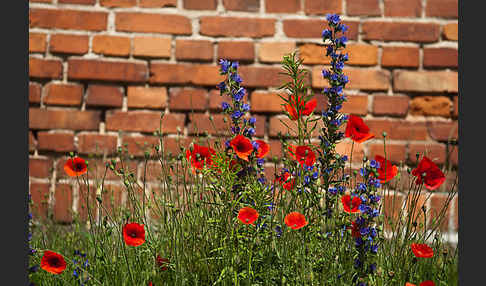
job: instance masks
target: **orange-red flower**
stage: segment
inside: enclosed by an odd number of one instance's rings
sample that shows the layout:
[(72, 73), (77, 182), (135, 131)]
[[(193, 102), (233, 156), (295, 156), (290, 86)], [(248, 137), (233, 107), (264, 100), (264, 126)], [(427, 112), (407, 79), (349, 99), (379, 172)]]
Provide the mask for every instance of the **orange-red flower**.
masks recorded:
[(316, 159), (316, 155), (315, 154), (310, 147), (303, 145), (305, 146), (297, 146), (291, 145), (289, 147), (288, 146), (289, 154), (292, 158), (296, 160), (303, 166), (304, 163), (307, 166), (311, 166), (315, 163)]
[(415, 286), (417, 285), (407, 282), (406, 282), (405, 286)]
[(240, 209), (237, 217), (242, 223), (247, 224), (252, 224), (256, 221), (259, 216), (258, 212), (254, 209), (250, 207), (245, 207), (241, 209)]
[(369, 132), (370, 130), (368, 126), (366, 125), (361, 117), (352, 115), (349, 115), (349, 117), (345, 131), (345, 137), (349, 137), (350, 138), (354, 141), (358, 143), (361, 143), (372, 138), (374, 138), (374, 135)]
[(161, 271), (164, 271), (168, 269), (167, 266), (169, 262), (170, 261), (166, 258), (163, 258), (159, 255), (157, 255), (156, 260), (157, 265), (159, 266)]
[(142, 245), (145, 241), (145, 233), (144, 226), (143, 224), (133, 223), (127, 223), (123, 228), (123, 235), (125, 243), (130, 246), (138, 246)]
[(58, 274), (62, 273), (65, 269), (66, 267), (66, 263), (62, 255), (59, 254), (52, 251), (46, 250), (43, 254), (40, 265), (42, 269), (53, 274)]
[(375, 161), (376, 161), (380, 164), (380, 168), (377, 171), (379, 175), (378, 178), (382, 184), (392, 179), (397, 175), (398, 171), (398, 170), (397, 166), (393, 165), (387, 160), (383, 157), (379, 155), (375, 155)]
[(269, 152), (270, 148), (269, 143), (268, 145), (265, 141), (259, 140), (254, 140), (257, 144), (258, 142), (258, 147), (256, 155), (257, 158), (263, 158)]
[(418, 285), (420, 286), (435, 286), (435, 283), (431, 280), (426, 280), (428, 281), (423, 281), (423, 282)]
[(87, 165), (84, 159), (78, 157), (74, 157), (67, 160), (64, 166), (64, 169), (67, 174), (72, 177), (76, 177), (81, 175), (87, 172)]
[(341, 201), (343, 205), (344, 211), (347, 213), (356, 213), (360, 211), (359, 208), (360, 205), (362, 201), (361, 200), (358, 196), (351, 198), (351, 195), (344, 195), (343, 197), (342, 195)]
[(433, 249), (426, 244), (420, 244), (412, 243), (411, 246), (412, 251), (416, 257), (423, 258), (429, 258), (433, 257)]
[(194, 149), (193, 147), (192, 153), (190, 150), (186, 150), (186, 157), (189, 162), (191, 162), (192, 170), (194, 174), (196, 169), (199, 170), (203, 169), (205, 165), (207, 166), (211, 166), (212, 164), (212, 156), (215, 155), (215, 151), (212, 148), (208, 147), (201, 146), (197, 144), (194, 144)]
[(153, 284), (150, 280), (148, 283), (148, 286), (153, 286)]
[(301, 112), (301, 115), (305, 115), (307, 116), (311, 114), (316, 107), (317, 105), (317, 100), (314, 98), (305, 103), (303, 97), (297, 97), (297, 101), (295, 96), (291, 96), (290, 99), (289, 103), (288, 103), (284, 105), (285, 109), (289, 114), (291, 120), (297, 120), (298, 118), (298, 111), (296, 108), (299, 104)]
[(299, 229), (307, 225), (308, 223), (306, 220), (304, 215), (298, 212), (292, 212), (288, 214), (284, 219), (285, 224), (294, 230)]
[(290, 191), (293, 187), (295, 183), (295, 178), (287, 171), (285, 172), (279, 176), (277, 176), (275, 180), (277, 182), (282, 185), (284, 189)]
[[(436, 164), (435, 164), (428, 158), (425, 155), (420, 162), (416, 169), (412, 170), (412, 175), (417, 176), (416, 184), (420, 184), (424, 183), (426, 188), (430, 190), (434, 190), (438, 188), (445, 180), (445, 176)], [(422, 178), (422, 174), (426, 174), (424, 178)]]
[(233, 149), (238, 157), (246, 161), (249, 161), (248, 157), (253, 151), (253, 146), (251, 143), (250, 139), (240, 134), (236, 136), (230, 141), (230, 145)]

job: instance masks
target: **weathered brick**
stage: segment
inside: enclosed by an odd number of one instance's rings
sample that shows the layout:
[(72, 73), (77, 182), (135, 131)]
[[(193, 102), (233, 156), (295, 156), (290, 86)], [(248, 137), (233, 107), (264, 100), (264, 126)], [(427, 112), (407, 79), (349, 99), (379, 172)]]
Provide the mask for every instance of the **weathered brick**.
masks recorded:
[(453, 99), (453, 106), (454, 104), (453, 111), (453, 115), (456, 119), (458, 116), (458, 111), (459, 113), (458, 108), (459, 108), (458, 105), (459, 105), (458, 100), (458, 96), (454, 96)]
[(458, 18), (458, 0), (428, 0), (426, 3), (425, 9), (425, 13), (426, 17), (430, 17), (453, 18)]
[(89, 48), (89, 37), (84, 35), (75, 35), (59, 34), (51, 35), (50, 42), (50, 51), (53, 53), (81, 54), (87, 53)]
[(459, 149), (458, 145), (446, 145), (446, 162), (449, 164), (453, 166), (458, 166), (458, 149)]
[(131, 32), (150, 33), (177, 34), (175, 35), (188, 35), (192, 34), (192, 26), (189, 18), (180, 15), (164, 14), (134, 13), (136, 12), (116, 12), (115, 26), (117, 31)]
[(75, 150), (74, 143), (74, 134), (71, 132), (67, 133), (65, 132), (59, 133), (61, 132), (37, 132), (38, 143), (37, 148), (41, 151), (68, 152)]
[(340, 154), (341, 155), (347, 155), (349, 159), (351, 156), (351, 150), (352, 152), (352, 159), (354, 163), (362, 161), (365, 155), (364, 156), (364, 151), (363, 144), (354, 144), (354, 147), (352, 141), (349, 139), (345, 139), (337, 144), (335, 149), (336, 153)]
[[(269, 136), (272, 137), (278, 137), (279, 131), (282, 135), (286, 135), (288, 132), (291, 137), (295, 137), (299, 135), (297, 134), (295, 121), (290, 120), (287, 116), (278, 115), (280, 116), (274, 116), (270, 117), (270, 121), (269, 122), (270, 126), (269, 131)], [(291, 129), (287, 128), (288, 125)]]
[[(254, 91), (251, 95), (251, 112), (267, 112), (280, 113), (284, 111), (284, 107), (281, 105), (286, 103), (280, 98), (278, 94), (274, 92), (270, 92)], [(286, 98), (288, 97), (284, 94), (280, 94)]]
[[(348, 53), (349, 59), (345, 64), (352, 65), (376, 65), (378, 60), (378, 47), (373, 45), (353, 44), (349, 44), (342, 52)], [(325, 47), (322, 45), (314, 44), (310, 44), (310, 43), (299, 46), (300, 58), (303, 59), (303, 63), (308, 64), (330, 64), (330, 57), (325, 56)]]
[(42, 33), (37, 33), (29, 32), (29, 53), (33, 53), (37, 52), (44, 53), (46, 50), (46, 34)]
[(407, 158), (406, 145), (402, 143), (386, 143), (386, 145), (383, 145), (383, 141), (379, 143), (371, 143), (367, 146), (369, 151), (368, 156), (370, 159), (374, 159), (376, 155), (379, 155), (385, 157), (385, 147), (386, 149), (386, 159), (394, 164), (400, 164), (400, 162), (405, 162)]
[(383, 47), (382, 60), (382, 67), (413, 67), (418, 68), (419, 64), (419, 47)]
[(129, 86), (127, 89), (127, 102), (128, 108), (157, 108), (155, 109), (165, 108), (167, 105), (167, 91), (165, 87), (147, 87)]
[(89, 85), (87, 91), (86, 106), (100, 106), (113, 107), (117, 107), (121, 108), (123, 103), (123, 92), (122, 88), (117, 86), (99, 85)]
[(218, 43), (218, 54), (217, 58), (219, 59), (236, 60), (245, 62), (252, 62), (255, 57), (255, 51), (253, 42), (247, 41), (225, 41)]
[(443, 68), (447, 67), (456, 68), (458, 67), (458, 50), (454, 48), (424, 48), (423, 53), (423, 66), (427, 68), (427, 67), (434, 68)]
[(137, 0), (100, 0), (100, 4), (101, 6), (110, 7), (122, 7), (124, 8), (129, 7), (133, 7), (137, 5)]
[(177, 5), (177, 0), (138, 0), (140, 1), (139, 4), (140, 7), (149, 8), (153, 8), (172, 7), (176, 7)]
[[(77, 207), (77, 211), (78, 219), (83, 222), (88, 221), (90, 215), (93, 220), (96, 216), (98, 208), (96, 200), (96, 191), (95, 187), (91, 184), (89, 186), (89, 191), (87, 185), (81, 184), (79, 188), (79, 195)], [(89, 199), (87, 198), (89, 194)]]
[(237, 11), (258, 12), (260, 7), (260, 1), (258, 0), (223, 0), (223, 6), (224, 6), (226, 10), (235, 11)]
[(46, 219), (48, 214), (49, 204), (50, 183), (34, 183), (34, 182), (30, 184), (30, 191), (31, 197), (33, 204), (31, 207), (31, 212), (34, 219)]
[(343, 103), (341, 112), (346, 113), (357, 115), (364, 116), (367, 114), (368, 106), (368, 96), (366, 95), (348, 95), (347, 98), (346, 102)]
[(45, 96), (43, 102), (47, 105), (59, 105), (76, 106), (80, 106), (82, 101), (83, 93), (83, 86), (76, 84), (64, 84), (50, 83), (45, 86)]
[(33, 82), (29, 82), (29, 103), (40, 103), (41, 101), (41, 85), (37, 83)]
[(162, 143), (163, 141), (163, 150), (166, 154), (177, 155), (181, 153), (181, 149), (179, 148), (187, 146), (192, 142), (192, 137), (187, 138), (183, 138), (178, 136), (179, 137), (164, 137)]
[(133, 37), (133, 55), (136, 56), (143, 57), (166, 58), (170, 58), (171, 54), (171, 38), (146, 37)]
[[(283, 83), (288, 80), (288, 77), (281, 75), (282, 69), (278, 67), (262, 67), (244, 66), (239, 67), (239, 73), (246, 87), (278, 87)], [(306, 78), (307, 82), (310, 81)]]
[(96, 53), (111, 56), (128, 56), (130, 53), (131, 45), (129, 37), (118, 36), (102, 35), (94, 35), (92, 43), (92, 49), (94, 53)]
[[(322, 38), (322, 31), (326, 26), (324, 25), (322, 20), (314, 19), (307, 19), (303, 20), (299, 19), (290, 19), (288, 20), (283, 20), (283, 30), (285, 34), (289, 37), (296, 38)], [(357, 40), (358, 36), (359, 28), (359, 22), (355, 21), (343, 21), (341, 22), (349, 27), (346, 33), (347, 38), (351, 40)]]
[(217, 1), (215, 0), (184, 0), (183, 5), (184, 9), (195, 10), (215, 10), (217, 6)]
[(413, 193), (409, 193), (406, 200), (406, 209), (407, 213), (402, 215), (405, 217), (410, 218), (412, 223), (414, 222), (417, 223), (417, 230), (421, 231), (424, 227), (423, 224), (424, 218), (424, 214), (422, 210), (422, 206), (428, 209), (428, 202), (430, 201), (425, 199), (429, 196), (427, 194), (423, 193), (416, 195)]
[(439, 141), (448, 141), (452, 139), (458, 140), (458, 122), (456, 121), (451, 122), (435, 121), (429, 121), (427, 122), (427, 126), (429, 133), (430, 137), (434, 140)]
[(393, 87), (394, 91), (413, 92), (437, 92), (441, 93), (445, 92), (456, 93), (458, 92), (458, 73), (451, 71), (393, 71)]
[(370, 128), (370, 132), (375, 135), (375, 139), (383, 139), (382, 133), (387, 132), (387, 140), (419, 140), (423, 141), (428, 139), (428, 134), (427, 129), (424, 122), (412, 122), (404, 120), (374, 119), (365, 120), (365, 124)]
[(305, 5), (305, 13), (308, 14), (326, 15), (327, 13), (342, 14), (343, 12), (342, 5), (342, 1), (340, 0), (305, 0), (304, 7)]
[(450, 23), (443, 26), (443, 38), (446, 40), (454, 41), (458, 41), (458, 23)]
[[(345, 87), (349, 89), (372, 90), (388, 90), (390, 83), (390, 75), (389, 71), (383, 70), (370, 69), (348, 68), (343, 69), (343, 73), (349, 77), (349, 81)], [(328, 81), (322, 77), (322, 66), (315, 66), (312, 71), (312, 86), (318, 88), (324, 87), (328, 87)]]
[(32, 131), (29, 130), (28, 134), (29, 138), (29, 152), (33, 152), (36, 148), (37, 143)]
[(436, 42), (439, 40), (440, 32), (440, 25), (433, 23), (418, 23), (382, 22), (372, 21), (370, 22), (364, 22), (362, 25), (363, 40), (370, 40), (393, 41), (401, 41), (427, 43)]
[(96, 0), (58, 0), (58, 3), (65, 4), (73, 4), (90, 5), (94, 5), (96, 2)]
[(421, 159), (423, 154), (426, 156), (436, 164), (442, 164), (445, 162), (446, 154), (446, 149), (444, 144), (438, 143), (410, 143), (409, 148), (409, 159), (413, 164), (417, 163), (416, 154), (419, 153), (421, 155), (419, 159)]
[[(209, 134), (217, 135), (221, 135), (225, 133), (229, 133), (230, 127), (230, 119), (225, 123), (223, 118), (225, 118), (225, 114), (212, 114), (210, 115), (198, 113), (189, 114), (188, 134), (192, 135), (195, 134), (201, 134), (206, 131)], [(212, 117), (213, 121), (211, 122), (210, 116)]]
[(297, 0), (266, 0), (265, 3), (265, 12), (268, 13), (296, 13), (301, 10), (301, 1)]
[(382, 208), (384, 216), (384, 220), (385, 230), (389, 231), (397, 228), (397, 224), (400, 219), (400, 210), (403, 205), (405, 200), (405, 196), (401, 193), (397, 192), (393, 192), (392, 194), (388, 193), (383, 196), (382, 204)]
[(411, 0), (407, 1), (395, 0), (384, 0), (384, 13), (385, 17), (411, 17), (420, 18), (422, 9), (422, 5), (421, 0)]
[(275, 33), (275, 19), (252, 18), (242, 17), (230, 17), (208, 16), (200, 17), (200, 34), (207, 36), (216, 36), (239, 37), (252, 37), (259, 38), (269, 36), (273, 36)]
[(48, 158), (29, 158), (29, 177), (42, 178), (47, 178), (51, 177), (52, 171), (53, 163), (52, 159)]
[(447, 232), (449, 229), (449, 221), (452, 214), (451, 211), (451, 200), (448, 203), (447, 194), (442, 194), (436, 193), (438, 194), (432, 194), (430, 198), (430, 207), (429, 211), (427, 224), (429, 229), (437, 225), (441, 231)]
[[(124, 131), (143, 132), (152, 133), (159, 130), (161, 116), (162, 112), (148, 111), (131, 111), (127, 112), (117, 111), (112, 112), (108, 112), (106, 118), (106, 130), (111, 131)], [(177, 133), (177, 127), (184, 129), (185, 114), (165, 114), (162, 120), (162, 133)]]
[(263, 42), (259, 44), (258, 51), (258, 57), (259, 61), (264, 62), (268, 62), (279, 63), (283, 61), (283, 56), (292, 53), (296, 47), (295, 42)]
[(77, 151), (81, 154), (105, 154), (110, 155), (115, 153), (117, 148), (117, 136), (109, 134), (85, 133), (81, 133), (77, 135), (78, 141), (78, 146)]
[(186, 84), (190, 83), (198, 85), (206, 85), (215, 86), (225, 78), (219, 74), (219, 67), (215, 65), (201, 65), (179, 64), (152, 63), (150, 67), (151, 68), (150, 73), (151, 74), (150, 83), (163, 83)]
[[(212, 90), (211, 89), (209, 96), (209, 108), (212, 110), (222, 111), (222, 102), (226, 102), (228, 103), (231, 101), (225, 96), (220, 96), (220, 91), (216, 89)], [(243, 101), (244, 103), (248, 103), (248, 99), (247, 101), (248, 96), (243, 97)]]
[(101, 31), (106, 30), (107, 26), (108, 13), (104, 12), (85, 11), (62, 9), (52, 9), (30, 8), (29, 11), (29, 17), (30, 23), (29, 27), (34, 27), (52, 29), (86, 30), (91, 31)]
[(388, 116), (405, 117), (407, 114), (409, 106), (409, 96), (395, 95), (391, 96), (385, 95), (374, 95), (373, 98), (373, 114), (379, 116)]
[(68, 79), (87, 80), (122, 81), (131, 82), (142, 82), (146, 81), (148, 74), (147, 66), (145, 62), (122, 61), (108, 61), (85, 59), (68, 59)]
[(207, 40), (196, 40), (176, 39), (176, 51), (175, 55), (176, 59), (181, 60), (195, 60), (208, 61), (212, 61), (213, 57), (213, 46), (211, 42)]
[(29, 108), (29, 129), (60, 129), (83, 130), (98, 130), (101, 116), (101, 111), (85, 111), (62, 109), (63, 110), (55, 109), (49, 109)]
[[(380, 16), (381, 14), (381, 10), (379, 6), (379, 0), (347, 0), (346, 3), (346, 10), (347, 15), (352, 16)], [(341, 3), (341, 1), (338, 2)]]
[(203, 89), (183, 88), (170, 88), (169, 109), (172, 110), (185, 110), (189, 111), (192, 110), (196, 110), (205, 111), (208, 106), (208, 100), (207, 91)]
[(268, 155), (266, 157), (268, 161), (272, 158), (276, 157), (277, 158), (279, 159), (282, 158), (283, 154), (283, 150), (281, 142), (278, 140), (267, 140), (265, 141), (269, 144), (270, 148)]
[(122, 136), (122, 145), (127, 148), (130, 155), (137, 156), (144, 156), (146, 150), (150, 154), (154, 154), (154, 146), (160, 146), (160, 142), (158, 137), (154, 136)]
[(29, 57), (29, 77), (40, 78), (53, 78), (58, 79), (62, 77), (62, 64), (60, 60), (43, 59), (31, 57)]
[(54, 204), (53, 209), (54, 221), (62, 223), (71, 223), (73, 216), (72, 206), (73, 202), (73, 194), (72, 185), (65, 183), (59, 183), (55, 185)]

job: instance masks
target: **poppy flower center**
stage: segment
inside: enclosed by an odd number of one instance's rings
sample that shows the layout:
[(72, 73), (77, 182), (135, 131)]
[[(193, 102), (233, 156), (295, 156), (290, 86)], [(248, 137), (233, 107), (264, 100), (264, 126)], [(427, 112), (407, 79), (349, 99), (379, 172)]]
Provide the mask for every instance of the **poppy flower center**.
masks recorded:
[(136, 232), (132, 232), (128, 234), (130, 235), (129, 236), (133, 238), (136, 238), (137, 237)]
[(53, 258), (49, 259), (49, 264), (53, 267), (58, 267), (60, 263), (59, 259), (55, 257), (51, 257)]
[(73, 165), (75, 166), (74, 167), (76, 171), (80, 171), (83, 170), (83, 166), (84, 167), (81, 163), (77, 163)]

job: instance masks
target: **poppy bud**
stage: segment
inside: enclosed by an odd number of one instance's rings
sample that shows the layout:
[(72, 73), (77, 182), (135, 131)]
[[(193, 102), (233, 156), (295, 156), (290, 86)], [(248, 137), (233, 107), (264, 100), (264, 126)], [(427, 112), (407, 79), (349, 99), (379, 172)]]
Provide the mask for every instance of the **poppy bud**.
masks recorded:
[(363, 157), (363, 162), (366, 162), (368, 160), (366, 156)]
[(387, 135), (386, 131), (385, 133), (384, 131), (382, 134), (383, 137), (386, 137)]

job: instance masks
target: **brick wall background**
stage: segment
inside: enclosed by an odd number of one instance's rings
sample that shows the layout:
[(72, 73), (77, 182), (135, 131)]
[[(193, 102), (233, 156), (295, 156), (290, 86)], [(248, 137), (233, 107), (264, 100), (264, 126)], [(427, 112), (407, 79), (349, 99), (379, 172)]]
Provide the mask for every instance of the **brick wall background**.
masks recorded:
[[(339, 13), (349, 27), (347, 35), (350, 40), (347, 49), (350, 59), (344, 72), (351, 78), (346, 88), (348, 100), (342, 111), (363, 116), (377, 139), (355, 146), (354, 160), (383, 152), (382, 132), (387, 131), (387, 155), (393, 162), (414, 165), (416, 152), (426, 152), (441, 166), (452, 167), (447, 185), (453, 180), (458, 162), (457, 148), (458, 124), (458, 0), (146, 0), (29, 0), (29, 154), (30, 185), (34, 201), (42, 205), (37, 215), (44, 216), (51, 212), (56, 220), (66, 222), (72, 219), (71, 208), (77, 212), (82, 201), (62, 170), (68, 152), (75, 151), (85, 157), (90, 153), (105, 154), (109, 159), (120, 145), (126, 144), (135, 157), (130, 167), (142, 176), (143, 148), (136, 147), (138, 143), (157, 144), (152, 132), (158, 129), (161, 110), (166, 112), (163, 131), (166, 145), (171, 152), (178, 153), (176, 138), (179, 132), (186, 147), (198, 129), (217, 136), (226, 128), (220, 113), (222, 99), (214, 86), (223, 78), (218, 74), (218, 59), (239, 60), (243, 84), (248, 90), (251, 112), (257, 119), (256, 136), (271, 143), (271, 156), (282, 156), (277, 134), (287, 130), (280, 120), (284, 117), (276, 89), (284, 80), (279, 73), (282, 56), (294, 50), (299, 51), (306, 67), (310, 70), (309, 80), (318, 95), (325, 83), (321, 75), (322, 66), (328, 64), (321, 38), (326, 13)], [(452, 203), (442, 229), (454, 234), (457, 230), (457, 197)], [(427, 206), (434, 213), (445, 199), (446, 185), (431, 197)], [(115, 175), (108, 175), (114, 191), (121, 189)], [(338, 147), (341, 152), (350, 151), (350, 143), (346, 141)], [(325, 103), (322, 96), (317, 96), (321, 110)], [(215, 130), (210, 125), (210, 115), (214, 118)], [(272, 177), (273, 167), (269, 166), (268, 175)], [(448, 145), (448, 138), (457, 140)], [(89, 162), (103, 162), (101, 158)]]

